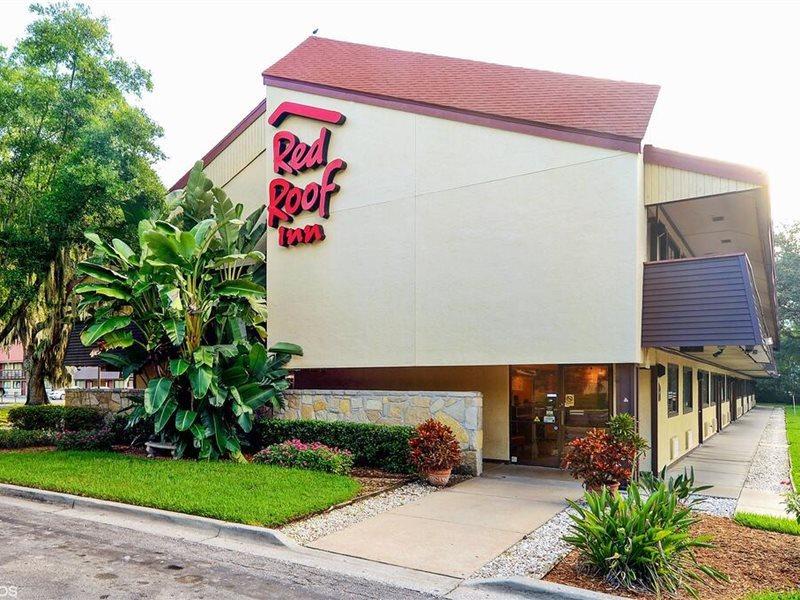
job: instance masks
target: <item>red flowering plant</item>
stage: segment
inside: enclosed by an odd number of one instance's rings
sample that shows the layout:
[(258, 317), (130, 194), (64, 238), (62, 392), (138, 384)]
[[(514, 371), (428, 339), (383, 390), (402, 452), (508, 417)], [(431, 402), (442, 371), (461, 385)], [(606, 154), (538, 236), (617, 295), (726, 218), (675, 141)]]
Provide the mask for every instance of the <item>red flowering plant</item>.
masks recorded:
[(568, 444), (568, 450), (562, 461), (562, 467), (570, 472), (574, 478), (583, 480), (585, 487), (590, 489), (606, 485), (617, 484), (630, 479), (631, 473), (631, 465), (636, 452), (632, 445), (615, 437), (605, 429), (590, 429), (585, 437), (575, 439)]
[(411, 462), (421, 474), (452, 469), (460, 464), (461, 456), (459, 443), (452, 431), (448, 426), (434, 419), (429, 419), (416, 427), (416, 435), (409, 440)]

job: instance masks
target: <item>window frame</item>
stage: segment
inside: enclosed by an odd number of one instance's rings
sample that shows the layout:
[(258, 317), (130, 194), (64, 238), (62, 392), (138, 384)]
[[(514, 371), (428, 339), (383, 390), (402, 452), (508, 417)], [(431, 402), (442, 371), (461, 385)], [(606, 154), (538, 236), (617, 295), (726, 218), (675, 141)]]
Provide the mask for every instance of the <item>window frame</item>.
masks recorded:
[(684, 365), (681, 369), (681, 376), (682, 380), (681, 385), (682, 393), (681, 404), (682, 414), (688, 414), (693, 413), (695, 408), (694, 377), (694, 371), (693, 367)]
[[(668, 363), (666, 371), (667, 383), (666, 387), (667, 401), (667, 415), (671, 418), (679, 415), (680, 413), (681, 400), (680, 395), (680, 366), (674, 363)], [(673, 371), (675, 376), (674, 381), (674, 410), (672, 406), (673, 400), (670, 399), (672, 379), (671, 375)]]

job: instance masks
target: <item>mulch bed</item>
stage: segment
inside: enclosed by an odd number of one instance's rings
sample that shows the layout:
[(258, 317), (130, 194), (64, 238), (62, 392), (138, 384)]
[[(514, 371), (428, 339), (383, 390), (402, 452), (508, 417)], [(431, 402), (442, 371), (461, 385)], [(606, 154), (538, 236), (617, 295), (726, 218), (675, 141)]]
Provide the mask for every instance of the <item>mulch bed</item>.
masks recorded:
[(351, 502), (363, 499), (367, 497), (393, 489), (402, 485), (414, 479), (416, 477), (408, 475), (391, 473), (372, 468), (356, 467), (351, 471), (351, 476), (358, 481), (361, 486), (360, 492)]
[[(700, 549), (697, 554), (700, 563), (715, 567), (730, 577), (730, 582), (711, 583), (710, 587), (697, 586), (701, 599), (738, 600), (755, 591), (782, 591), (797, 590), (800, 585), (800, 537), (746, 528), (726, 518), (704, 515), (693, 529), (694, 534), (711, 534), (717, 547), (706, 549)], [(601, 592), (636, 598), (655, 598), (655, 595), (638, 595), (611, 588), (600, 581), (577, 571), (577, 551), (572, 551), (545, 576), (545, 580)], [(679, 598), (690, 598), (687, 594)]]

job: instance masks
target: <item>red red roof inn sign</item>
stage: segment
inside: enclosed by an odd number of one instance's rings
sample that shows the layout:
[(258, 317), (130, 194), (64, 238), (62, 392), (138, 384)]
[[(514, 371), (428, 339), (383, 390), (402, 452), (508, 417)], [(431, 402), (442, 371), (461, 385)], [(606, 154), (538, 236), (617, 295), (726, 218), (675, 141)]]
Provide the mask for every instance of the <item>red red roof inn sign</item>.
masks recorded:
[[(288, 247), (325, 240), (325, 233), (322, 224), (313, 224), (302, 227), (288, 227), (283, 223), (292, 223), (295, 216), (303, 212), (317, 212), (322, 219), (329, 219), (331, 198), (340, 188), (334, 181), (336, 174), (346, 168), (346, 163), (339, 158), (328, 161), (328, 147), (332, 131), (323, 126), (317, 139), (310, 144), (304, 143), (291, 131), (278, 130), (273, 137), (273, 170), (278, 176), (269, 183), (268, 226), (278, 230), (278, 245)], [(338, 112), (291, 102), (282, 102), (268, 118), (269, 124), (277, 128), (288, 117), (292, 115), (340, 126), (345, 120), (345, 116)], [(303, 187), (299, 187), (280, 175), (295, 175), (308, 170), (318, 169), (324, 167), (320, 183), (312, 182)]]

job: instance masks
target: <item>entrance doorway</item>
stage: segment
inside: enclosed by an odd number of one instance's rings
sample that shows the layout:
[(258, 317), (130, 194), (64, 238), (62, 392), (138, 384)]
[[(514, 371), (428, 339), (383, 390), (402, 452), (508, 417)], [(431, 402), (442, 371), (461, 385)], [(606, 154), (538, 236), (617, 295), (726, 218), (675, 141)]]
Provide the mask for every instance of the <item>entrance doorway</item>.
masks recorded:
[(510, 453), (512, 462), (542, 466), (559, 467), (563, 456), (565, 445), (574, 439), (583, 436), (591, 427), (605, 427), (610, 415), (612, 365), (520, 365), (511, 367), (510, 380)]

